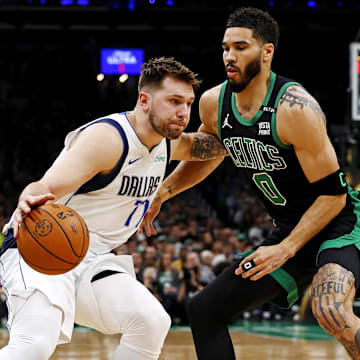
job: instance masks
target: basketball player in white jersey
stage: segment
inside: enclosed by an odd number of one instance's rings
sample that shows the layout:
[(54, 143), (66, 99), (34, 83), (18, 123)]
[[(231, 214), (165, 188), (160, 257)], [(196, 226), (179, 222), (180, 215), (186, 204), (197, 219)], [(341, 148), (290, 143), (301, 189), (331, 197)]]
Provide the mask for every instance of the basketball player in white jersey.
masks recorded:
[[(161, 305), (143, 285), (136, 280), (131, 255), (115, 255), (112, 250), (125, 242), (137, 229), (157, 190), (163, 179), (169, 160), (205, 160), (225, 155), (225, 150), (215, 136), (204, 133), (182, 133), (188, 123), (195, 90), (199, 85), (196, 75), (183, 65), (171, 58), (157, 58), (149, 61), (143, 65), (139, 83), (139, 95), (135, 110), (126, 113), (114, 114), (96, 120), (70, 133), (65, 140), (65, 148), (41, 180), (29, 184), (19, 197), (18, 204), (11, 221), (3, 231), (7, 233), (0, 260), (0, 272), (2, 285), (8, 296), (10, 340), (7, 346), (0, 350), (0, 360), (48, 360), (58, 344), (70, 341), (74, 322), (93, 328), (105, 334), (122, 334), (121, 340), (113, 355), (113, 360), (141, 360), (158, 359), (170, 325), (170, 318)], [(55, 276), (41, 274), (30, 268), (22, 259), (17, 249), (15, 240), (18, 234), (18, 227), (33, 208), (49, 201), (63, 203), (77, 210), (87, 223), (90, 234), (90, 247), (87, 255), (80, 265), (70, 272)]]

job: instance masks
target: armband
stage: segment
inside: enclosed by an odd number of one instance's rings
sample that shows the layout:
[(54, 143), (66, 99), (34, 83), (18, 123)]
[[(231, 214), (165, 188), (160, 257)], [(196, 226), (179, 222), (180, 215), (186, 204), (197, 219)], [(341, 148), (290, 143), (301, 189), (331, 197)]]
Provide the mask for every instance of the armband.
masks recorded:
[(313, 183), (311, 183), (311, 187), (314, 193), (320, 195), (338, 195), (347, 193), (348, 185), (346, 181), (344, 172), (340, 169), (335, 172)]

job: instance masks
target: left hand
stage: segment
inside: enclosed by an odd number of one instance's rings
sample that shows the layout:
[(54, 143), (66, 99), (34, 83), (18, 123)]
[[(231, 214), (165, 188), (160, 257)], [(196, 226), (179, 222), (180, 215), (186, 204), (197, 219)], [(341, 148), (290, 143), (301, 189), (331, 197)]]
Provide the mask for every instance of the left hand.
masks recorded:
[(154, 221), (156, 217), (160, 211), (162, 203), (159, 194), (156, 194), (156, 195), (145, 215), (138, 229), (138, 233), (140, 234), (145, 233), (149, 237), (157, 234), (157, 231), (153, 224)]
[[(247, 278), (250, 277), (250, 280), (255, 281), (270, 273), (279, 268), (290, 258), (289, 254), (280, 243), (276, 245), (268, 246), (263, 246), (259, 247), (256, 251), (248, 256), (240, 262), (239, 267), (235, 271), (235, 275), (242, 275), (243, 278)], [(254, 260), (255, 266), (245, 272), (242, 270), (242, 265), (250, 261), (250, 260)]]

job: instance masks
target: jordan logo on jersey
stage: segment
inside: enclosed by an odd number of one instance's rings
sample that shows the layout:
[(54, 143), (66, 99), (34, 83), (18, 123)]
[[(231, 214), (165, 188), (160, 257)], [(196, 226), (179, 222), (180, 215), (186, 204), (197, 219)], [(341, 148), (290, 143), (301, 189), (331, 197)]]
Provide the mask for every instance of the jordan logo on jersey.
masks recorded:
[(258, 131), (258, 135), (270, 135), (270, 123), (268, 122), (259, 122), (258, 125), (259, 129)]
[(222, 125), (222, 129), (223, 128), (226, 126), (227, 126), (231, 129), (232, 129), (232, 125), (230, 125), (228, 121), (229, 117), (229, 112), (226, 116)]
[(262, 142), (252, 138), (240, 137), (232, 137), (223, 139), (224, 145), (228, 151), (237, 167), (249, 168), (252, 169), (269, 171), (285, 169), (287, 165), (284, 159), (279, 154), (279, 150), (274, 146), (269, 144), (265, 144)]

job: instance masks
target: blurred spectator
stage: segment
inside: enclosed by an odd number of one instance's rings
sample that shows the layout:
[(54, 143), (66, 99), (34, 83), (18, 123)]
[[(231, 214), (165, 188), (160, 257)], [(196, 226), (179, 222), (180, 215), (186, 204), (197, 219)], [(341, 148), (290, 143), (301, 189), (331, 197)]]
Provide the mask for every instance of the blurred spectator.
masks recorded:
[(264, 240), (264, 217), (263, 215), (260, 215), (256, 216), (254, 225), (249, 229), (248, 236), (250, 241), (253, 245), (254, 246), (259, 246)]
[(174, 318), (179, 318), (183, 315), (179, 311), (183, 312), (185, 310), (180, 310), (180, 305), (178, 301), (178, 297), (180, 286), (180, 282), (179, 275), (178, 271), (171, 267), (172, 257), (170, 253), (165, 252), (161, 255), (160, 260), (159, 270), (157, 275), (158, 293), (160, 297), (161, 302), (168, 313)]
[(164, 252), (167, 244), (166, 239), (167, 241), (167, 236), (163, 235), (159, 235), (161, 236), (158, 236), (156, 243), (157, 250), (160, 254)]
[(145, 267), (157, 267), (157, 264), (158, 256), (156, 248), (153, 246), (147, 246), (145, 249), (144, 259), (144, 263)]
[(143, 282), (143, 273), (145, 268), (144, 263), (143, 255), (142, 253), (138, 251), (134, 251), (131, 255), (132, 255), (135, 271), (136, 277), (138, 281)]
[(203, 248), (206, 249), (211, 250), (213, 242), (214, 241), (212, 233), (209, 231), (205, 231), (200, 234), (200, 239), (203, 245)]
[(194, 241), (198, 240), (199, 236), (199, 229), (197, 220), (191, 219), (189, 220), (188, 220), (187, 224), (185, 237)]
[(178, 258), (172, 262), (171, 267), (177, 270), (181, 277), (183, 276), (183, 268), (186, 261), (187, 256), (188, 252), (188, 247), (184, 245), (182, 245), (181, 249), (180, 247)]
[(193, 296), (201, 290), (207, 284), (201, 281), (200, 262), (200, 258), (198, 252), (192, 251), (187, 254), (185, 263), (183, 269), (183, 279), (179, 295), (179, 299), (187, 301), (187, 299)]
[(200, 278), (201, 282), (207, 285), (215, 279), (215, 275), (212, 269), (212, 265), (211, 265), (213, 258), (213, 253), (209, 250), (203, 250), (201, 253), (200, 258), (201, 262), (200, 267)]
[(143, 283), (146, 288), (156, 297), (161, 301), (161, 299), (158, 293), (157, 273), (157, 269), (154, 267), (147, 267), (144, 269), (143, 276)]
[(170, 255), (171, 259), (171, 260), (175, 259), (175, 254), (176, 250), (175, 245), (172, 239), (170, 238), (168, 238), (164, 251), (164, 253), (168, 253)]
[(237, 236), (237, 241), (235, 245), (235, 255), (237, 259), (238, 257), (238, 255), (252, 248), (252, 244), (249, 241), (246, 234), (241, 232)]

